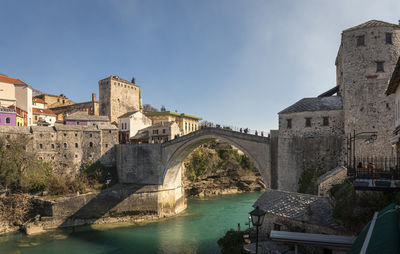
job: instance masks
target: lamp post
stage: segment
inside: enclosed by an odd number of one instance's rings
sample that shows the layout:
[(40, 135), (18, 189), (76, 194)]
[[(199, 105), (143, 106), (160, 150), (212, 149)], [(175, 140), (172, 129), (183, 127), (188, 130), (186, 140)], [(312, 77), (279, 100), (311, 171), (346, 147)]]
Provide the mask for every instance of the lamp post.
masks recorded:
[(258, 230), (259, 226), (261, 226), (263, 222), (266, 212), (263, 210), (258, 207), (260, 206), (257, 206), (255, 210), (252, 211), (248, 214), (250, 214), (253, 226), (256, 226), (256, 254), (258, 254)]
[(372, 143), (377, 139), (377, 133), (376, 131), (370, 132), (364, 132), (356, 133), (354, 129), (353, 132), (354, 133), (350, 133), (347, 138), (347, 150), (348, 148), (347, 161), (349, 167), (350, 165), (354, 171), (355, 169), (355, 163), (356, 165), (355, 159), (356, 161), (355, 154), (355, 148), (356, 144), (355, 140), (359, 138), (366, 137), (365, 142)]

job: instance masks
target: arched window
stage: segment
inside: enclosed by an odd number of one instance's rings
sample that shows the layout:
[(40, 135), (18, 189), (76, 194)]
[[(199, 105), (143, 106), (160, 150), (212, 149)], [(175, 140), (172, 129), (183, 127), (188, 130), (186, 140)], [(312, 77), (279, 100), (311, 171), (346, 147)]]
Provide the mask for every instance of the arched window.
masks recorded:
[(9, 117), (6, 118), (6, 123), (10, 123), (11, 122)]
[(89, 143), (90, 147), (93, 147), (93, 143), (91, 142)]

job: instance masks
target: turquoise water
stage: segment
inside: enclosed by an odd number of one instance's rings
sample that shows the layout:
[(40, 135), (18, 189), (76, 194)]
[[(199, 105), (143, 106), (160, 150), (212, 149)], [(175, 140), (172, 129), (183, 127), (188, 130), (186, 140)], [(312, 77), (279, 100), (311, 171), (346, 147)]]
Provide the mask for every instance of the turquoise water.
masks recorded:
[(226, 231), (232, 228), (236, 229), (239, 222), (244, 229), (248, 216), (248, 212), (252, 210), (252, 205), (262, 193), (247, 193), (215, 197), (204, 199), (188, 199), (188, 209), (179, 216), (155, 222), (138, 225), (113, 228), (108, 225), (80, 228), (74, 232), (70, 231), (57, 230), (36, 236), (26, 236), (22, 234), (14, 234), (0, 237), (0, 253), (15, 254), (19, 253), (23, 254), (74, 253), (96, 253), (100, 254), (110, 253), (114, 254), (131, 253), (220, 253), (217, 243), (218, 239), (224, 235)]

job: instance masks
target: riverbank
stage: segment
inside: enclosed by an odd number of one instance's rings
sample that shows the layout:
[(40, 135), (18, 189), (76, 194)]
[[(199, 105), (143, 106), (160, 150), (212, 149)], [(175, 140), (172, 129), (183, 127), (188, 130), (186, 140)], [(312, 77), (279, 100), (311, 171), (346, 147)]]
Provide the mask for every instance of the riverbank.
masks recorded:
[(243, 228), (248, 216), (248, 212), (252, 210), (252, 205), (262, 193), (245, 193), (203, 198), (189, 198), (187, 202), (187, 209), (178, 215), (150, 222), (142, 222), (129, 225), (129, 223), (96, 225), (76, 228), (74, 232), (71, 227), (63, 230), (52, 230), (39, 235), (29, 236), (20, 233), (0, 236), (0, 253), (48, 254), (53, 253), (64, 254), (71, 253), (82, 254), (91, 253), (96, 254), (161, 253), (220, 253), (217, 241), (231, 228), (236, 229), (239, 222)]

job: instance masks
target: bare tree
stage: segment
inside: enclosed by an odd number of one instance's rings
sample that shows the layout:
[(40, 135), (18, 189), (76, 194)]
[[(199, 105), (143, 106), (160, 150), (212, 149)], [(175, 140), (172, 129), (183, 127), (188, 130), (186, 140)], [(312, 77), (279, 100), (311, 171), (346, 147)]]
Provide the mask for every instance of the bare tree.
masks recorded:
[(149, 104), (144, 104), (143, 107), (143, 111), (146, 113), (153, 112), (157, 112), (158, 110)]

